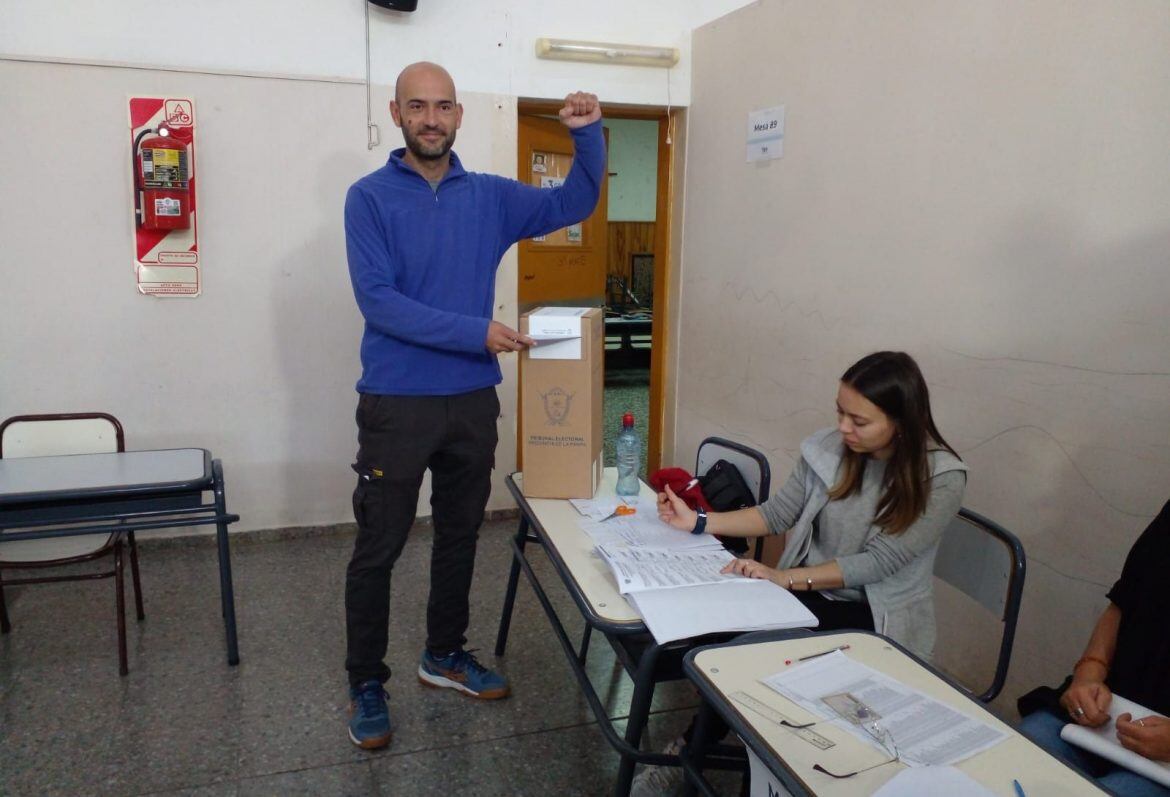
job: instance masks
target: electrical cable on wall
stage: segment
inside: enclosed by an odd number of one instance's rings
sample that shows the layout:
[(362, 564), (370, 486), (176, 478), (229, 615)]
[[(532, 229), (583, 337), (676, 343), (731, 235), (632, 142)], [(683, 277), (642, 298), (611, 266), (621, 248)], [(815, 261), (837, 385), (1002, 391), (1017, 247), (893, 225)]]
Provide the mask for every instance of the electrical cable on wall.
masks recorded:
[(363, 2), (365, 10), (365, 64), (366, 68), (365, 77), (367, 116), (367, 149), (371, 150), (380, 145), (380, 128), (373, 122), (372, 113), (371, 83), (370, 46), (370, 15), (369, 2)]
[(666, 76), (666, 88), (667, 98), (666, 117), (667, 123), (665, 143), (668, 147), (672, 144), (671, 135), (671, 93), (670, 76), (671, 68), (664, 69)]

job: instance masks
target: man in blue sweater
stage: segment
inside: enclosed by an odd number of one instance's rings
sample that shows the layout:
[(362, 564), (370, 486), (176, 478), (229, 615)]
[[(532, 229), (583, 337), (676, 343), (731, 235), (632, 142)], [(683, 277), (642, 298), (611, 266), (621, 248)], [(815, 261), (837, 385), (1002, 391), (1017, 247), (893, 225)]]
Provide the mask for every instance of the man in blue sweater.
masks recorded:
[(502, 379), (496, 355), (533, 346), (533, 340), (492, 319), (496, 268), (507, 249), (523, 238), (547, 234), (585, 219), (597, 205), (605, 161), (600, 107), (594, 94), (570, 94), (558, 114), (573, 136), (576, 153), (570, 173), (560, 188), (540, 189), (498, 176), (466, 172), (451, 148), (463, 117), (450, 74), (435, 64), (417, 62), (400, 73), (390, 110), (407, 146), (392, 152), (386, 165), (352, 185), (345, 201), (345, 226), (349, 270), (357, 303), (365, 320), (356, 418), (358, 429), (357, 484), (352, 501), (359, 530), (346, 579), (347, 660), (351, 699), (350, 740), (369, 750), (389, 744), (392, 733), (385, 692), (390, 576), (412, 524), (424, 471), (431, 469), (434, 535), (427, 614), (427, 638), (417, 674), (424, 685), (452, 688), (481, 699), (504, 698), (510, 693), (507, 681), (464, 650), (476, 541), (491, 488), (499, 411), (495, 387)]

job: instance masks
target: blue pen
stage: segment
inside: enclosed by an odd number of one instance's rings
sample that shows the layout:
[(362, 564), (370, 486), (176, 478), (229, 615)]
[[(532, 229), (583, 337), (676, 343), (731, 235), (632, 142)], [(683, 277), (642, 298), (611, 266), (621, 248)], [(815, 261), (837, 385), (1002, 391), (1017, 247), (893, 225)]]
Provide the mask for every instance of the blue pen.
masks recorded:
[(1018, 780), (1013, 779), (1013, 784), (1015, 792), (1018, 797), (1027, 797), (1021, 785)]

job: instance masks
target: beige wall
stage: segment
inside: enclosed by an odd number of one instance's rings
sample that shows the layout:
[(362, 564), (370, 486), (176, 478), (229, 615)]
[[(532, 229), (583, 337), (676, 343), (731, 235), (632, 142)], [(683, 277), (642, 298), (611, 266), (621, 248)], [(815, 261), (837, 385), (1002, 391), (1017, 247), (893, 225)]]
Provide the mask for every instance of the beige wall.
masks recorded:
[[(241, 515), (240, 529), (351, 521), (352, 461), (357, 446), (353, 418), (361, 320), (350, 290), (342, 229), (344, 192), (356, 178), (382, 165), (401, 137), (387, 118), (388, 87), (376, 87), (374, 103), (385, 144), (371, 153), (365, 148), (365, 87), (354, 83), (268, 79), (0, 61), (0, 258), (3, 268), (0, 308), (0, 418), (19, 413), (105, 410), (122, 419), (130, 448), (202, 446), (225, 461), (229, 507)], [(128, 96), (194, 96), (199, 124), (197, 153), (203, 296), (193, 300), (147, 298), (137, 294), (132, 263), (130, 163), (126, 100)], [(465, 117), (456, 148), (469, 169), (515, 174), (516, 105), (513, 98), (464, 93)], [(502, 414), (493, 507), (512, 506), (501, 477), (515, 468), (516, 370), (513, 356), (503, 359)], [(497, 319), (515, 325), (516, 263), (510, 252), (497, 274)], [(429, 516), (429, 488), (423, 490), (421, 513)]]
[[(1160, 1), (985, 0), (979, 3), (833, 0), (765, 0), (695, 31), (682, 259), (675, 450), (689, 453), (703, 436), (716, 433), (757, 444), (769, 452), (777, 482), (787, 477), (803, 436), (832, 422), (838, 374), (859, 357), (878, 348), (906, 349), (918, 358), (931, 386), (938, 426), (971, 466), (966, 504), (1017, 531), (1028, 552), (1030, 565), (1019, 641), (1002, 707), (1032, 684), (1057, 681), (1076, 659), (1131, 542), (1170, 495), (1170, 146), (1170, 5)], [(787, 107), (784, 159), (757, 164), (744, 162), (747, 112), (781, 103)]]

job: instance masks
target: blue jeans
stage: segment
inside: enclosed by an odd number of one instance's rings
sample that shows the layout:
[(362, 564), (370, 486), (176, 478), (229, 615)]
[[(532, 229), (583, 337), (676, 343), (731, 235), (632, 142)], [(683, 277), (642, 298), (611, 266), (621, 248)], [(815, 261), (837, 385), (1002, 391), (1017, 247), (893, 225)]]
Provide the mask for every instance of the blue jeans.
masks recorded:
[(1040, 709), (1021, 720), (1018, 730), (1042, 748), (1092, 778), (1103, 788), (1120, 797), (1170, 797), (1170, 790), (1154, 782), (1087, 751), (1064, 741), (1060, 736), (1061, 729), (1069, 720)]

